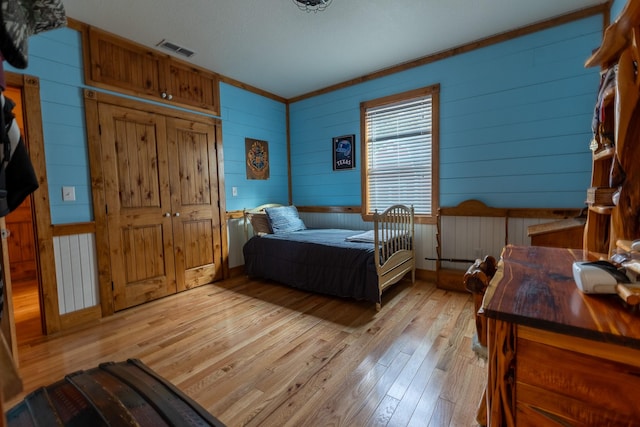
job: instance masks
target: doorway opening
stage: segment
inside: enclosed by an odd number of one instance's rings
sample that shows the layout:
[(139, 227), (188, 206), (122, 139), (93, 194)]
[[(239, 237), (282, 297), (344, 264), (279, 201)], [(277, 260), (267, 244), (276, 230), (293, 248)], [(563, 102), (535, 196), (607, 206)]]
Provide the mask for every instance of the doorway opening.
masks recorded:
[[(35, 213), (32, 202), (32, 196), (28, 196), (18, 208), (6, 216), (6, 228), (8, 232), (7, 240), (10, 266), (10, 274), (12, 286), (12, 297), (17, 343), (21, 345), (42, 336), (44, 329), (41, 305), (41, 294), (38, 273), (37, 250), (35, 235)], [(21, 88), (9, 85), (4, 92), (6, 98), (10, 99), (16, 104), (13, 111), (25, 143), (29, 149), (28, 136), (25, 130), (25, 111)]]

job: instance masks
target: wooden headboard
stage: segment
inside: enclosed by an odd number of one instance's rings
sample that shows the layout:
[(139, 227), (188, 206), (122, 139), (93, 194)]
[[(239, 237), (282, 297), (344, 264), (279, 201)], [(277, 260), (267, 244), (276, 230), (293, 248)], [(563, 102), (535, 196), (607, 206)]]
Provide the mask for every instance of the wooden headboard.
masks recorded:
[(276, 207), (280, 207), (284, 205), (274, 203), (264, 204), (256, 207), (252, 209), (244, 209), (243, 211), (244, 231), (245, 241), (249, 239), (249, 229), (251, 228), (251, 235), (253, 235), (253, 228), (249, 227), (251, 226), (251, 216), (255, 214), (263, 214), (266, 208)]

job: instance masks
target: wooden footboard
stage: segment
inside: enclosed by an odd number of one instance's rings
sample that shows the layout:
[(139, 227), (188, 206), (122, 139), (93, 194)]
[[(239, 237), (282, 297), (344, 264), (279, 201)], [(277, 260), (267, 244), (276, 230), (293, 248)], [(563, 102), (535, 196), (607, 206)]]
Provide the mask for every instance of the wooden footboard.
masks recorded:
[(412, 283), (415, 283), (415, 264), (414, 231), (414, 206), (393, 205), (380, 214), (376, 211), (374, 215), (374, 246), (381, 249), (375, 252), (375, 263), (378, 275), (378, 283), (379, 299), (376, 307), (380, 309), (382, 292), (391, 285), (401, 280), (410, 271), (412, 275)]

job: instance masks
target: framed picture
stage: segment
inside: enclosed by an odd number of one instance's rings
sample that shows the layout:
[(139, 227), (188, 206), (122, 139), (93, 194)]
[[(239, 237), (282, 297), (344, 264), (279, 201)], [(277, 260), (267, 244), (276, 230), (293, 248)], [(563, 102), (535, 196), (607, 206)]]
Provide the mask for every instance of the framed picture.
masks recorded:
[(245, 138), (246, 166), (246, 171), (247, 179), (264, 180), (269, 179), (269, 162), (268, 143), (269, 142), (250, 138)]
[(333, 161), (333, 170), (342, 170), (355, 168), (355, 135), (346, 135), (344, 136), (334, 137), (332, 141)]

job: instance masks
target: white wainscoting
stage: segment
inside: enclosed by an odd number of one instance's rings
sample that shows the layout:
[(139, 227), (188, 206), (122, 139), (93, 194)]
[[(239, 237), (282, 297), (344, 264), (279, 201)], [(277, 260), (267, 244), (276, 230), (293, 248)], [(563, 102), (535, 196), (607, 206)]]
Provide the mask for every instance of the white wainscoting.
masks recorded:
[[(463, 259), (474, 260), (485, 255), (492, 255), (498, 259), (505, 244), (530, 245), (527, 229), (530, 225), (553, 221), (552, 219), (518, 218), (509, 218), (507, 225), (505, 218), (477, 217), (443, 217), (442, 257), (450, 259)], [(307, 227), (318, 228), (337, 228), (359, 230), (373, 229), (373, 223), (363, 221), (359, 213), (313, 213), (301, 212), (300, 216)], [(436, 225), (415, 224), (416, 248), (416, 265), (418, 269), (435, 271), (435, 265), (437, 240), (436, 239), (437, 229)], [(229, 268), (243, 265), (242, 245), (245, 243), (243, 219), (228, 221), (229, 251)], [(443, 263), (443, 268), (466, 269), (468, 265), (464, 263)]]
[(310, 228), (329, 228), (359, 230), (369, 230), (373, 229), (373, 222), (367, 222), (363, 221), (360, 213), (313, 213), (301, 212), (300, 215), (306, 226)]
[(60, 315), (95, 306), (99, 304), (98, 274), (97, 269), (95, 239), (94, 234), (86, 234), (53, 237), (59, 307)]
[[(334, 228), (360, 230), (368, 230), (373, 229), (373, 222), (367, 222), (363, 221), (360, 213), (353, 214), (349, 213), (300, 213), (300, 216), (308, 227), (319, 228)], [(430, 261), (426, 259), (436, 257), (436, 225), (414, 224), (414, 228), (416, 245), (416, 268), (426, 270), (435, 270), (435, 261)]]
[(541, 218), (516, 218), (510, 217), (508, 225), (508, 243), (516, 245), (527, 246), (531, 245), (531, 240), (528, 234), (528, 226), (557, 221), (557, 219)]
[(553, 219), (543, 218), (486, 217), (468, 216), (447, 216), (441, 218), (441, 245), (442, 267), (448, 269), (466, 269), (470, 263), (465, 261), (455, 262), (443, 261), (449, 259), (466, 260), (471, 262), (486, 255), (491, 255), (498, 259), (504, 246), (508, 244), (528, 246), (532, 243), (528, 233), (528, 226), (553, 221)]
[(437, 256), (437, 242), (436, 238), (437, 234), (437, 228), (435, 225), (425, 224), (415, 224), (414, 227), (415, 237), (416, 269), (435, 271), (435, 259)]
[[(441, 246), (442, 268), (465, 269), (476, 259), (488, 254), (498, 257), (506, 242), (506, 222), (504, 217), (451, 216), (441, 217)], [(468, 261), (446, 261), (451, 260), (466, 260)]]
[[(244, 219), (231, 219), (227, 221), (227, 226), (228, 252), (229, 250), (228, 256), (229, 268), (235, 268), (244, 265), (244, 259), (242, 251), (242, 247), (245, 242)], [(249, 232), (251, 234), (251, 228)]]
[[(364, 222), (359, 213), (314, 213), (300, 212), (300, 216), (307, 227), (314, 228), (335, 228), (359, 230), (368, 230), (373, 228), (373, 222)], [(418, 269), (435, 270), (435, 262), (426, 260), (425, 258), (436, 258), (436, 227), (433, 225), (425, 225), (415, 224), (416, 246), (416, 265)], [(244, 223), (242, 219), (233, 219), (228, 221), (229, 267), (232, 268), (240, 266), (244, 264), (244, 260), (242, 252), (242, 246), (245, 242), (244, 231)], [(248, 234), (251, 235), (251, 228)]]

